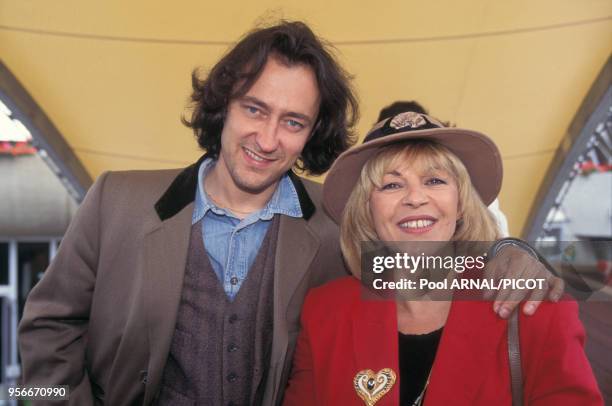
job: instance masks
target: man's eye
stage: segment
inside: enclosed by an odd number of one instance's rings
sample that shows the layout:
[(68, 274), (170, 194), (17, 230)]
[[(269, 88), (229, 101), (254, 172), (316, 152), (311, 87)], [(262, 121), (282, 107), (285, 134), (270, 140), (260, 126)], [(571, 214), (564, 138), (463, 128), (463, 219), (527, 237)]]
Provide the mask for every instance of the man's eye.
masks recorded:
[(286, 121), (286, 122), (289, 127), (295, 129), (300, 129), (304, 128), (304, 125), (301, 123), (295, 120), (290, 119)]
[(426, 181), (426, 184), (431, 185), (439, 185), (446, 184), (448, 183), (444, 180), (440, 178), (436, 177), (432, 177)]
[(261, 112), (260, 111), (259, 108), (252, 106), (245, 106), (246, 111), (250, 114), (252, 115), (256, 115)]

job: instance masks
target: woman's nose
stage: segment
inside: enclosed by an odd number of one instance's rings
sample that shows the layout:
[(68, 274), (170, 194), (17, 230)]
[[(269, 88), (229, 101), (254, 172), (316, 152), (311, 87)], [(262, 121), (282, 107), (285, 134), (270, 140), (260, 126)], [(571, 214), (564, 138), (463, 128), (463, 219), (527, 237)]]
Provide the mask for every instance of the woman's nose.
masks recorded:
[(420, 207), (428, 202), (428, 196), (421, 187), (412, 187), (408, 188), (402, 200), (402, 204), (407, 205), (413, 207)]

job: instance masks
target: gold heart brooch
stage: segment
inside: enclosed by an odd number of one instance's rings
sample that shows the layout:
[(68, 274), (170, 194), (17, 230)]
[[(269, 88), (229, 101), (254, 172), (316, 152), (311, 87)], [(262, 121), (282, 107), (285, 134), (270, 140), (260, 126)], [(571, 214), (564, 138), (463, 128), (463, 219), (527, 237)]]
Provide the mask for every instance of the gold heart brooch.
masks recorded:
[(396, 380), (396, 374), (391, 368), (385, 368), (376, 373), (369, 369), (358, 372), (354, 377), (353, 384), (358, 396), (364, 401), (367, 406), (373, 406), (386, 394), (390, 391)]

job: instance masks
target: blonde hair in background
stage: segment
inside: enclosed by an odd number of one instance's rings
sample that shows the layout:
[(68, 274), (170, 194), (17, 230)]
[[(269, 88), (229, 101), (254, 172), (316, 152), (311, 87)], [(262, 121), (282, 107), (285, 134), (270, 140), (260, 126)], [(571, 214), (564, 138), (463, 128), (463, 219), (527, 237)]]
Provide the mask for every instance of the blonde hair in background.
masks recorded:
[(400, 163), (422, 161), (428, 169), (442, 170), (448, 173), (457, 182), (460, 218), (452, 240), (457, 241), (492, 241), (499, 238), (500, 234), (496, 221), (482, 201), (472, 184), (467, 170), (459, 158), (441, 144), (425, 140), (415, 140), (391, 145), (382, 149), (364, 165), (359, 178), (349, 197), (344, 210), (340, 227), (340, 242), (343, 255), (348, 266), (353, 275), (360, 279), (361, 269), (361, 241), (378, 241), (369, 207), (369, 200), (372, 190), (381, 186), (383, 175), (391, 168), (398, 167)]

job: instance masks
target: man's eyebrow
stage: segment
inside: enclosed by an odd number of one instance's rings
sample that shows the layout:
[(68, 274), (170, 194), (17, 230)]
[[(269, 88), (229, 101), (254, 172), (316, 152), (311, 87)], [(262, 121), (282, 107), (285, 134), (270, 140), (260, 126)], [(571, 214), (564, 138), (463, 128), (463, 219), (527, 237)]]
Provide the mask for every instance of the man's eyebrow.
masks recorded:
[(268, 111), (270, 110), (270, 106), (268, 104), (261, 100), (255, 97), (251, 96), (246, 96), (246, 95), (241, 98), (241, 99), (248, 102), (252, 103), (265, 110)]
[[(241, 98), (244, 101), (252, 103), (268, 112), (271, 111), (271, 107), (267, 103), (253, 96), (246, 96), (246, 95)], [(307, 115), (301, 113), (289, 111), (282, 114), (286, 117), (296, 118), (305, 121), (309, 125), (312, 123), (313, 119)]]
[(307, 125), (310, 125), (312, 123), (313, 119), (306, 115), (300, 113), (294, 112), (287, 112), (285, 115), (285, 116), (299, 119), (305, 121)]

